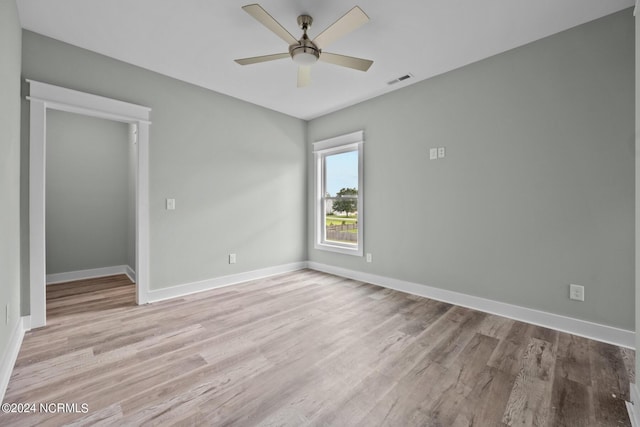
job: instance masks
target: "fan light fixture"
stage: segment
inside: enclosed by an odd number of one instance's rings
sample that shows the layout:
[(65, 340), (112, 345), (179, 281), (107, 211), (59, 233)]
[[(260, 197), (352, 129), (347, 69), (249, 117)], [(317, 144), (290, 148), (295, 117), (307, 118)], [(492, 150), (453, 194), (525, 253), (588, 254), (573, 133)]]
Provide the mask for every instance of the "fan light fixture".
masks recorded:
[(299, 46), (295, 45), (290, 48), (290, 53), (292, 58), (294, 62), (301, 66), (309, 66), (315, 63), (319, 58), (319, 50), (311, 46)]
[(307, 66), (311, 65), (317, 61), (318, 59), (317, 53), (314, 55), (313, 53), (303, 52), (296, 52), (298, 53), (294, 53), (293, 60), (299, 65), (303, 66)]
[(307, 66), (311, 65), (317, 61), (319, 57), (317, 53), (318, 52), (312, 53), (305, 51), (293, 51), (293, 61), (299, 65), (303, 66)]

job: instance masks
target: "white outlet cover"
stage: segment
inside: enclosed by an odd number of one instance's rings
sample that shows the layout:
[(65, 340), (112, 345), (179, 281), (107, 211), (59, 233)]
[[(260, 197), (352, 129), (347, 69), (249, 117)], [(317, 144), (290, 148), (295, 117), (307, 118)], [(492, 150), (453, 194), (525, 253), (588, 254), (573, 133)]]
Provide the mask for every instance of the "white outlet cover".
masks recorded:
[(580, 301), (584, 301), (584, 286), (580, 285), (572, 284), (570, 284), (569, 291), (569, 295), (570, 299)]
[(445, 147), (439, 147), (437, 150), (437, 158), (439, 158), (440, 159), (445, 157), (446, 151)]
[(166, 209), (169, 210), (175, 210), (175, 199), (166, 198)]
[(438, 149), (436, 148), (430, 148), (429, 153), (429, 159), (432, 160), (436, 160), (438, 157)]

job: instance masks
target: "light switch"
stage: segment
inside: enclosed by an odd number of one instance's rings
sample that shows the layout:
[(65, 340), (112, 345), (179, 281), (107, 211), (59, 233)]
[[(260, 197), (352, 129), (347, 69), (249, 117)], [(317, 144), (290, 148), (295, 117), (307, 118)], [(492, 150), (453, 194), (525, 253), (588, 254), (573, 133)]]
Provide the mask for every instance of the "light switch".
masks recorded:
[(436, 148), (430, 148), (429, 151), (429, 159), (432, 160), (436, 160), (438, 157), (438, 149)]
[(166, 201), (166, 209), (169, 210), (175, 210), (175, 199), (171, 199), (167, 198)]

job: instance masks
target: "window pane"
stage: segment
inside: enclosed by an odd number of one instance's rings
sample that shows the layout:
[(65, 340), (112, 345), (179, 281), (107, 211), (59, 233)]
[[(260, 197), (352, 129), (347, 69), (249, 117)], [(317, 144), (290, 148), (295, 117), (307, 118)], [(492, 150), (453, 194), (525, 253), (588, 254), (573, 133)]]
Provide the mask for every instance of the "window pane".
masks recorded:
[(358, 151), (350, 151), (343, 153), (325, 156), (325, 189), (326, 195), (333, 197), (338, 196), (342, 190), (355, 190), (355, 193), (348, 191), (346, 193), (350, 193), (357, 194), (358, 180)]
[[(341, 214), (331, 213), (327, 213), (325, 221), (325, 241), (343, 243), (354, 244), (354, 245), (358, 243), (358, 224), (357, 215), (352, 214), (347, 217)], [(331, 204), (332, 200), (326, 200), (327, 208)], [(357, 200), (353, 200), (353, 202), (357, 204)], [(333, 202), (337, 202), (336, 198)]]

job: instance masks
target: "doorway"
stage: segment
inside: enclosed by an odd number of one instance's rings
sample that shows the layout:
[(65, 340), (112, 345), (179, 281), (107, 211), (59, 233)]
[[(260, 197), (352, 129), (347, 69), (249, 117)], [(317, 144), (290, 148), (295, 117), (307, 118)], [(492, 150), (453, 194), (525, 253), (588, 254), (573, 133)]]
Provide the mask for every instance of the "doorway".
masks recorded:
[(135, 143), (130, 140), (129, 124), (71, 113), (52, 110), (47, 112), (46, 183), (45, 196), (46, 238), (46, 275), (47, 285), (116, 274), (128, 274), (134, 283), (135, 261), (135, 197), (133, 173)]
[(27, 80), (30, 86), (30, 94), (27, 98), (30, 102), (29, 217), (30, 267), (30, 312), (31, 328), (43, 327), (46, 323), (46, 249), (45, 245), (46, 227), (45, 223), (47, 110), (57, 110), (120, 122), (128, 124), (131, 137), (135, 145), (136, 162), (132, 166), (133, 174), (135, 178), (135, 240), (136, 304), (144, 304), (148, 302), (149, 241), (148, 168), (149, 122), (150, 108), (31, 80)]

